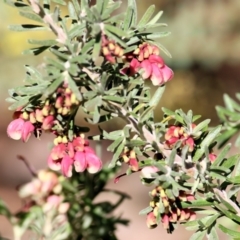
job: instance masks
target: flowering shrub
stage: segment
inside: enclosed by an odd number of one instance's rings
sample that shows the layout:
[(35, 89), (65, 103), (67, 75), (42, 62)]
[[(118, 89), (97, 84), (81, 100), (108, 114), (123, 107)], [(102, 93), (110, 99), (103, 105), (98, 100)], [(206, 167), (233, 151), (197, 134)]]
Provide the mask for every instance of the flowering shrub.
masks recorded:
[[(8, 124), (7, 133), (10, 138), (27, 142), (32, 134), (39, 139), (43, 131), (54, 136), (52, 149), (46, 162), (49, 168), (36, 173), (23, 158), (33, 175), (33, 180), (18, 189), (19, 195), (25, 203), (18, 213), (11, 213), (1, 201), (0, 206), (0, 213), (8, 217), (13, 226), (15, 239), (20, 239), (26, 230), (35, 230), (41, 239), (117, 239), (115, 232), (117, 224), (128, 224), (127, 220), (112, 215), (113, 211), (128, 195), (115, 191), (120, 198), (116, 204), (108, 202), (95, 203), (96, 196), (105, 190), (106, 181), (115, 176), (115, 182), (121, 181), (121, 177), (139, 173), (142, 184), (152, 186), (150, 193), (150, 204), (139, 213), (146, 215), (147, 227), (153, 228), (159, 225), (172, 234), (178, 224), (184, 224), (187, 229), (196, 231), (190, 239), (203, 239), (206, 234), (209, 239), (218, 239), (217, 228), (233, 237), (240, 237), (239, 233), (229, 229), (218, 223), (218, 219), (223, 218), (231, 219), (235, 223), (240, 224), (240, 211), (237, 196), (239, 188), (239, 154), (227, 158), (230, 147), (229, 143), (217, 155), (214, 146), (222, 147), (231, 135), (233, 127), (237, 129), (235, 110), (240, 110), (239, 106), (232, 100), (227, 101), (228, 110), (218, 108), (219, 114), (225, 124), (214, 128), (209, 127), (210, 120), (199, 121), (200, 116), (194, 116), (191, 110), (185, 113), (180, 109), (174, 112), (165, 108), (161, 108), (164, 114), (162, 122), (154, 122), (154, 110), (159, 102), (167, 84), (173, 77), (173, 72), (164, 62), (163, 53), (169, 54), (165, 48), (153, 40), (169, 34), (164, 32), (152, 33), (151, 29), (166, 25), (158, 22), (162, 12), (152, 17), (155, 7), (151, 5), (141, 19), (137, 22), (137, 8), (134, 0), (129, 0), (126, 13), (112, 14), (122, 3), (108, 0), (98, 1), (93, 6), (86, 0), (65, 2), (61, 0), (54, 0), (58, 5), (68, 5), (69, 14), (65, 16), (60, 15), (59, 6), (52, 11), (53, 6), (49, 0), (42, 2), (32, 0), (28, 2), (7, 0), (8, 4), (20, 8), (22, 15), (40, 23), (40, 25), (26, 24), (10, 27), (16, 31), (44, 29), (52, 31), (55, 35), (55, 39), (45, 40), (30, 40), (29, 42), (39, 46), (27, 51), (36, 55), (47, 50), (53, 54), (53, 58), (47, 58), (43, 68), (26, 67), (26, 77), (24, 86), (10, 90), (10, 96), (7, 100), (12, 103), (9, 110), (14, 110), (13, 121)], [(103, 163), (100, 155), (91, 148), (92, 140), (100, 144), (105, 140), (112, 141), (107, 150), (114, 154), (107, 167)], [(97, 125), (99, 129), (99, 135), (86, 137), (87, 127), (77, 125), (75, 119), (80, 108), (87, 115), (86, 122)], [(125, 123), (123, 129), (109, 132), (102, 128), (101, 123), (120, 117)], [(157, 88), (152, 97), (148, 85), (149, 79)], [(128, 167), (126, 172), (118, 176), (117, 171), (125, 163)], [(199, 213), (207, 215), (202, 217)]]

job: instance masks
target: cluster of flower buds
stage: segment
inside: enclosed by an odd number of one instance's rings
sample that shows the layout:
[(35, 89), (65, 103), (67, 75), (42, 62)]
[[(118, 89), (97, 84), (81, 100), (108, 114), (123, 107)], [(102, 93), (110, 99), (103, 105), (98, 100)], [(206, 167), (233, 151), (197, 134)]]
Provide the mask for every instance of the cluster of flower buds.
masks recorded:
[(157, 219), (158, 219), (159, 216), (163, 225), (164, 229), (171, 231), (172, 227), (172, 224), (176, 224), (178, 222), (182, 222), (191, 221), (195, 219), (196, 217), (196, 213), (191, 210), (187, 208), (185, 209), (181, 208), (181, 202), (192, 201), (195, 199), (193, 195), (192, 194), (188, 194), (184, 191), (180, 191), (179, 196), (174, 199), (169, 199), (164, 189), (160, 186), (159, 186), (155, 188), (150, 192), (150, 196), (152, 197), (152, 201), (150, 202), (150, 206), (152, 209), (152, 211), (148, 213), (147, 218), (147, 225), (149, 228), (153, 228), (157, 227), (158, 223)]
[(135, 172), (139, 170), (139, 163), (134, 150), (130, 150), (129, 148), (125, 147), (124, 151), (121, 157), (122, 157), (123, 162), (124, 162), (128, 164), (130, 169), (131, 169), (131, 171)]
[(63, 86), (57, 89), (56, 93), (53, 94), (53, 98), (52, 100), (55, 111), (59, 114), (63, 116), (67, 116), (70, 114), (71, 114), (72, 109), (76, 109), (74, 108), (79, 105), (79, 102), (75, 95), (72, 91), (67, 85), (63, 85)]
[[(192, 136), (188, 134), (182, 126), (170, 126), (167, 130), (165, 136), (165, 146), (168, 148), (172, 149), (177, 142), (180, 141), (181, 141), (181, 147), (185, 146), (186, 144), (189, 148), (188, 149), (189, 152), (192, 152), (194, 149), (194, 140)], [(192, 128), (196, 127), (194, 126), (196, 125), (192, 124)]]
[(64, 201), (64, 197), (62, 193), (61, 177), (58, 176), (54, 173), (48, 170), (41, 170), (34, 179), (30, 182), (20, 187), (19, 192), (20, 197), (26, 200), (26, 204), (20, 212), (27, 212), (31, 211), (31, 207), (39, 206), (42, 210), (45, 218), (44, 225), (42, 230), (45, 236), (50, 234), (55, 229), (63, 225), (68, 223), (67, 213), (69, 209), (70, 205), (69, 203)]
[(54, 146), (48, 159), (48, 164), (51, 169), (57, 171), (61, 170), (63, 175), (67, 177), (72, 177), (73, 165), (76, 172), (82, 172), (86, 170), (90, 173), (95, 173), (101, 170), (102, 166), (102, 161), (98, 158), (93, 149), (89, 147), (89, 143), (84, 137), (84, 133), (79, 136), (75, 135), (71, 142), (67, 136), (59, 136), (54, 139)]
[(132, 52), (131, 52), (123, 56), (123, 57), (126, 61), (130, 62), (130, 65), (120, 71), (124, 74), (130, 75), (131, 76), (143, 69), (142, 74), (142, 78), (145, 79), (150, 79), (155, 86), (157, 85), (159, 86), (164, 84), (173, 78), (173, 71), (165, 64), (163, 59), (159, 56), (160, 51), (158, 47), (145, 42), (137, 46), (139, 47)]
[(104, 35), (102, 35), (102, 54), (105, 58), (108, 61), (113, 64), (116, 62), (116, 58), (121, 58), (123, 55), (123, 50), (116, 42), (112, 40), (108, 40), (108, 38)]
[(74, 107), (79, 104), (79, 101), (77, 100), (75, 94), (68, 88), (63, 86), (58, 88), (56, 93), (50, 98), (46, 100), (42, 106), (37, 107), (33, 110), (29, 111), (16, 111), (13, 116), (14, 120), (9, 123), (7, 130), (8, 136), (15, 140), (20, 140), (21, 138), (23, 142), (27, 142), (33, 131), (38, 138), (42, 131), (51, 131), (57, 122), (56, 118), (59, 113), (63, 116), (69, 115)]

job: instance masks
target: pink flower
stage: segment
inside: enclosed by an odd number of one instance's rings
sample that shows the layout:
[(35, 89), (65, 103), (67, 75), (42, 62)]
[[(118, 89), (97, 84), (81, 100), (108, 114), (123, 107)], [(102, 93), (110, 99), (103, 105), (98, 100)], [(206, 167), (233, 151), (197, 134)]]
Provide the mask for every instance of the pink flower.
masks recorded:
[(64, 156), (61, 162), (61, 170), (64, 176), (69, 177), (73, 176), (72, 175), (73, 162), (74, 160), (70, 157), (67, 155), (65, 156)]
[(15, 140), (17, 140), (21, 139), (22, 135), (22, 129), (25, 122), (23, 119), (19, 118), (17, 119), (16, 119), (10, 122), (10, 123), (7, 128), (7, 133), (9, 137)]
[(34, 130), (35, 129), (33, 125), (30, 121), (24, 121), (23, 119), (19, 118), (10, 122), (9, 126), (8, 124), (7, 132), (8, 136), (15, 140), (23, 139), (22, 140), (23, 142), (27, 142), (31, 134)]
[(148, 228), (152, 229), (153, 228), (157, 227), (157, 220), (153, 212), (151, 212), (147, 214), (147, 220), (146, 221)]
[(48, 164), (49, 168), (53, 170), (54, 171), (59, 171), (61, 168), (61, 161), (57, 159), (56, 160), (51, 157), (51, 154), (48, 158)]
[(85, 157), (85, 153), (80, 151), (78, 151), (75, 153), (74, 160), (75, 160), (74, 163), (75, 168), (76, 172), (84, 172), (86, 170), (87, 166), (86, 158)]
[(217, 156), (216, 154), (212, 153), (209, 154), (209, 159), (211, 162), (212, 163), (216, 160)]
[(27, 142), (29, 138), (30, 137), (32, 132), (33, 132), (35, 128), (33, 124), (29, 121), (26, 121), (23, 126), (22, 131), (22, 135), (21, 137), (23, 142)]
[(140, 71), (138, 70), (143, 70), (142, 74), (142, 78), (146, 80), (146, 79), (150, 79), (155, 86), (160, 86), (171, 80), (174, 74), (172, 70), (165, 64), (163, 59), (157, 54), (159, 54), (159, 50), (156, 46), (150, 45), (147, 43), (142, 43), (131, 55), (131, 53), (126, 56), (126, 60), (131, 60), (129, 66), (121, 70), (121, 73), (124, 74), (131, 76), (138, 72)]
[(162, 222), (164, 229), (169, 229), (169, 222), (170, 220), (168, 215), (166, 214), (165, 213), (162, 217)]
[(45, 117), (42, 123), (41, 129), (42, 128), (44, 130), (50, 130), (52, 127), (54, 123), (54, 116), (50, 115), (46, 117)]
[(128, 163), (132, 171), (138, 171), (139, 169), (139, 164), (136, 158), (130, 158)]
[(57, 160), (63, 158), (65, 156), (66, 152), (66, 148), (65, 144), (61, 143), (59, 144), (52, 149), (51, 154), (52, 155), (50, 155), (53, 160)]
[(85, 156), (87, 164), (87, 170), (88, 172), (93, 174), (99, 172), (101, 170), (102, 166), (102, 161), (98, 158), (93, 150), (89, 147), (85, 147)]
[(158, 172), (159, 170), (157, 167), (153, 166), (145, 166), (147, 167), (143, 167), (141, 171), (142, 175), (142, 177), (150, 179), (150, 178), (154, 178), (152, 176), (152, 174)]

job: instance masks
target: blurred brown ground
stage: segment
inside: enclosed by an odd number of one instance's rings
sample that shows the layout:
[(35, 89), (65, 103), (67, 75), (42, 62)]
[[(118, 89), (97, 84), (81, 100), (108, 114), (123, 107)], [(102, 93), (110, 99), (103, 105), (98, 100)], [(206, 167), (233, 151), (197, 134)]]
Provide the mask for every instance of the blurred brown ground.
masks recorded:
[[(172, 32), (169, 42), (175, 42), (167, 47), (173, 55), (173, 60), (169, 60), (170, 66), (175, 67), (175, 77), (168, 85), (161, 104), (156, 110), (157, 117), (161, 118), (161, 107), (164, 106), (172, 109), (183, 108), (184, 110), (193, 109), (195, 114), (200, 114), (205, 118), (209, 118), (213, 119), (212, 123), (217, 124), (218, 122), (214, 107), (217, 104), (222, 104), (222, 95), (226, 92), (232, 95), (239, 90), (240, 63), (239, 59), (234, 59), (234, 54), (237, 50), (233, 44), (231, 50), (231, 43), (238, 38), (229, 34), (230, 37), (221, 43), (217, 40), (215, 45), (211, 42), (213, 40), (206, 35), (207, 39), (202, 34), (200, 43), (208, 45), (209, 39), (211, 43), (208, 47), (218, 45), (219, 47), (215, 52), (210, 49), (211, 53), (206, 60), (209, 64), (204, 65), (203, 46), (195, 48), (195, 41), (191, 41), (186, 44), (182, 38), (176, 38), (180, 33), (175, 29), (183, 27), (175, 23), (181, 23), (185, 21), (186, 25), (184, 30), (189, 33), (188, 38), (192, 36), (188, 31), (191, 27), (190, 23), (192, 19), (188, 20), (186, 16), (190, 9), (194, 10), (199, 5), (194, 5), (195, 1), (187, 5), (187, 1), (182, 1), (183, 5), (179, 4), (180, 1), (156, 1), (155, 2), (159, 8), (166, 9), (167, 21)], [(14, 23), (27, 22), (22, 18), (18, 17), (17, 11), (7, 6), (0, 2), (0, 76), (1, 80), (0, 85), (0, 160), (0, 196), (10, 207), (12, 211), (17, 211), (21, 205), (14, 187), (20, 184), (24, 183), (30, 179), (30, 175), (23, 164), (17, 160), (16, 155), (22, 154), (38, 169), (46, 166), (46, 159), (49, 151), (47, 142), (51, 142), (51, 137), (44, 135), (40, 141), (33, 138), (26, 144), (9, 139), (6, 134), (6, 129), (7, 125), (11, 119), (11, 112), (7, 111), (8, 105), (4, 99), (8, 96), (7, 89), (21, 84), (24, 77), (24, 70), (23, 65), (28, 64), (36, 65), (42, 60), (43, 56), (36, 58), (20, 56), (21, 51), (30, 46), (25, 43), (29, 33), (12, 33), (7, 30), (7, 25)], [(133, 197), (131, 200), (127, 200), (116, 212), (131, 220), (130, 227), (119, 227), (118, 234), (120, 240), (126, 240), (130, 239), (135, 240), (157, 240), (161, 239), (170, 240), (176, 239), (181, 240), (187, 240), (191, 236), (191, 232), (187, 232), (181, 227), (172, 235), (167, 234), (160, 226), (156, 229), (150, 231), (145, 224), (145, 217), (137, 215), (141, 209), (147, 206), (149, 201), (148, 194), (149, 189), (141, 185), (138, 174), (134, 174), (121, 180), (118, 184), (109, 183), (109, 187), (124, 191)], [(3, 236), (13, 240), (10, 226), (6, 220), (0, 217), (0, 232)], [(144, 9), (154, 1), (142, 1), (142, 5), (139, 3), (141, 15)], [(219, 17), (218, 8), (211, 5), (212, 16)], [(31, 37), (36, 38), (46, 36), (39, 33), (30, 33)], [(183, 46), (186, 50), (186, 54), (182, 55), (182, 60), (178, 53)], [(108, 153), (104, 153), (103, 159), (107, 161), (112, 157)], [(227, 2), (234, 7), (233, 1), (218, 1), (224, 4)], [(228, 42), (228, 51), (220, 52)], [(98, 199), (109, 199), (110, 196), (102, 195)], [(174, 17), (178, 12), (184, 13), (178, 18)], [(200, 15), (200, 20), (205, 18), (204, 11)], [(231, 52), (233, 57), (228, 61), (229, 52)], [(224, 13), (230, 15), (231, 13), (231, 8), (225, 8), (230, 12)], [(224, 22), (227, 26), (232, 22)], [(222, 240), (229, 238), (221, 236)], [(113, 125), (121, 127), (118, 123)], [(172, 52), (172, 48), (176, 51)], [(102, 149), (106, 149), (105, 145)], [(215, 1), (208, 1), (212, 3)]]

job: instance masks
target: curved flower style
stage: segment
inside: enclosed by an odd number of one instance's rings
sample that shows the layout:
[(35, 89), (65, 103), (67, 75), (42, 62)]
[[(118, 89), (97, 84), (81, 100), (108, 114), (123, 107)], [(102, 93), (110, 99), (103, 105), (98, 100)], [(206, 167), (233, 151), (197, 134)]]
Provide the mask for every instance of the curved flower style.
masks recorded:
[(84, 139), (84, 135), (80, 135), (82, 136), (75, 137), (72, 142), (66, 142), (66, 138), (57, 137), (56, 146), (54, 146), (48, 159), (48, 164), (51, 169), (56, 171), (60, 169), (65, 177), (71, 177), (73, 168), (74, 167), (76, 172), (84, 172), (86, 169), (90, 173), (95, 173), (101, 170), (102, 166), (102, 161), (98, 158), (93, 149), (89, 147), (89, 142)]

